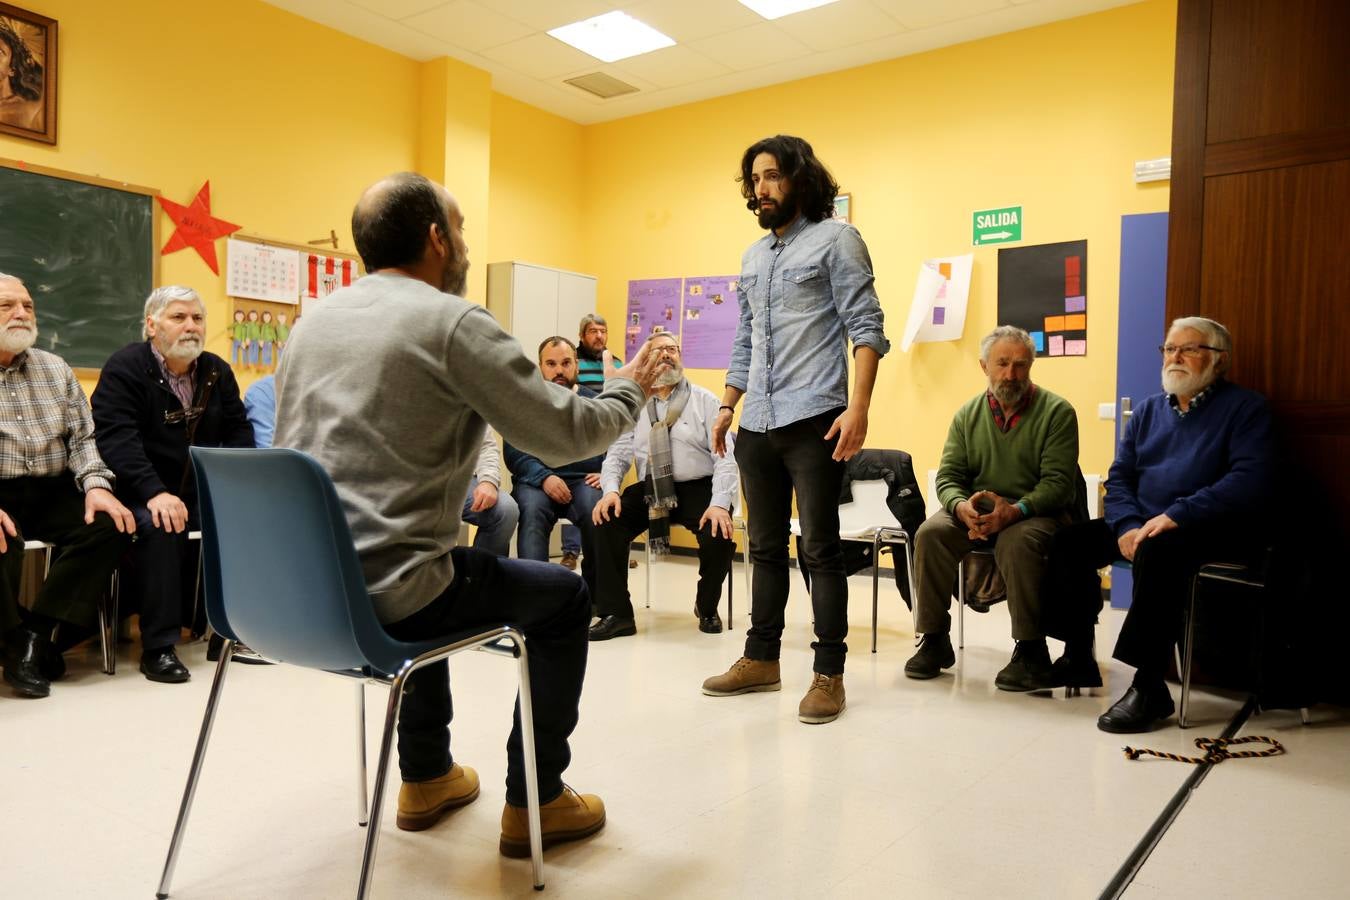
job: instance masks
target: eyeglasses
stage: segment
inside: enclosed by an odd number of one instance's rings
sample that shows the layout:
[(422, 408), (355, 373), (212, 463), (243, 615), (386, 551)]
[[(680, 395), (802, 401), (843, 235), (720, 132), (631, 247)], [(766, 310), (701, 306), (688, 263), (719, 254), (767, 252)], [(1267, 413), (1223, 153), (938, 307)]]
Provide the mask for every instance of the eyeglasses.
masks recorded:
[(1197, 358), (1202, 350), (1218, 352), (1224, 352), (1223, 348), (1200, 344), (1187, 344), (1181, 345), (1165, 344), (1157, 347), (1163, 357), (1167, 358), (1179, 353), (1184, 357), (1192, 359)]
[(197, 406), (181, 409), (174, 411), (166, 411), (164, 414), (164, 420), (165, 424), (176, 424), (185, 422), (189, 422), (198, 418), (203, 414), (204, 408)]

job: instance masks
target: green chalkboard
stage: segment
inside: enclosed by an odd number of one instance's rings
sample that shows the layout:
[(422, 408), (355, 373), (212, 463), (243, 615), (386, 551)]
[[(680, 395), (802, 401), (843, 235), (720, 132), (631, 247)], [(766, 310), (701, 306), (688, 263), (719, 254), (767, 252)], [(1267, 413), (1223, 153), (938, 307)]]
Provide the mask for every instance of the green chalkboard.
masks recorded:
[(44, 170), (38, 171), (0, 162), (0, 271), (22, 278), (34, 299), (39, 331), (37, 346), (60, 355), (74, 368), (99, 368), (115, 350), (141, 337), (141, 313), (145, 299), (155, 285), (157, 254), (153, 191)]

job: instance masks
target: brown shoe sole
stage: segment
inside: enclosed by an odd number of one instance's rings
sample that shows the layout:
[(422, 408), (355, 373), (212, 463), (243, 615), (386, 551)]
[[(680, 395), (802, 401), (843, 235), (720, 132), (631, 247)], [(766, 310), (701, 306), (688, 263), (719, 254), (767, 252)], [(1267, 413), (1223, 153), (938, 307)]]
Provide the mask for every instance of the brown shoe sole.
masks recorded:
[[(599, 820), (582, 828), (568, 831), (545, 831), (542, 836), (542, 848), (546, 849), (556, 844), (582, 839), (599, 831), (606, 823), (603, 815)], [(500, 839), (499, 848), (501, 855), (511, 858), (528, 858), (531, 854), (529, 839), (517, 839), (502, 835)]]
[(420, 813), (404, 813), (400, 811), (396, 817), (396, 824), (399, 829), (407, 831), (419, 831), (427, 829), (434, 825), (449, 811), (464, 806), (473, 801), (479, 796), (479, 790), (477, 786), (472, 793), (461, 797), (453, 798), (428, 811)]
[(781, 680), (776, 682), (745, 686), (733, 690), (723, 691), (702, 687), (702, 693), (707, 696), (722, 697), (733, 696), (753, 692), (769, 692), (781, 690)]
[(832, 714), (812, 716), (808, 716), (799, 714), (799, 721), (808, 724), (823, 724), (831, 722), (838, 718), (846, 708), (846, 704), (842, 704), (838, 712)]

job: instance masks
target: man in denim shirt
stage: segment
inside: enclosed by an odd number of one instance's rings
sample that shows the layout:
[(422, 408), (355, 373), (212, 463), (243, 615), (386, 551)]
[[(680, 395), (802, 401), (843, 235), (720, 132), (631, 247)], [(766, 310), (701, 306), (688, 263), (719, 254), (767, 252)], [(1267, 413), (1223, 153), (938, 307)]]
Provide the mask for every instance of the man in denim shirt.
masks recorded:
[[(780, 135), (757, 142), (742, 155), (741, 193), (767, 234), (745, 252), (738, 288), (740, 319), (714, 433), (715, 451), (721, 454), (737, 401), (746, 397), (734, 453), (744, 481), (748, 511), (749, 551), (755, 569), (751, 621), (743, 656), (725, 674), (706, 679), (702, 692), (713, 697), (780, 689), (779, 656), (789, 584), (789, 522), (795, 489), (802, 531), (799, 562), (810, 574), (816, 639), (813, 681), (799, 707), (799, 721), (815, 724), (833, 721), (845, 707), (843, 676), (847, 630), (847, 583), (839, 534), (838, 503), (845, 462), (860, 450), (866, 437), (868, 409), (879, 360), (889, 348), (867, 248), (856, 229), (832, 216), (838, 185), (802, 138)], [(852, 341), (856, 374), (851, 398), (848, 393), (848, 341)]]

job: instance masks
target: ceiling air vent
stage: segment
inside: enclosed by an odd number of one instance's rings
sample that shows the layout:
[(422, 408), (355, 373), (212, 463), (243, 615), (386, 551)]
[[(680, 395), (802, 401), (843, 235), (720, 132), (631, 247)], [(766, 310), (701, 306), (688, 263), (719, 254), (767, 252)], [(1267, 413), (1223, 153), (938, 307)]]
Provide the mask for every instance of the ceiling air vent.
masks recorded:
[(607, 99), (626, 94), (637, 92), (639, 88), (603, 73), (597, 72), (572, 78), (565, 79), (565, 82), (603, 99)]

